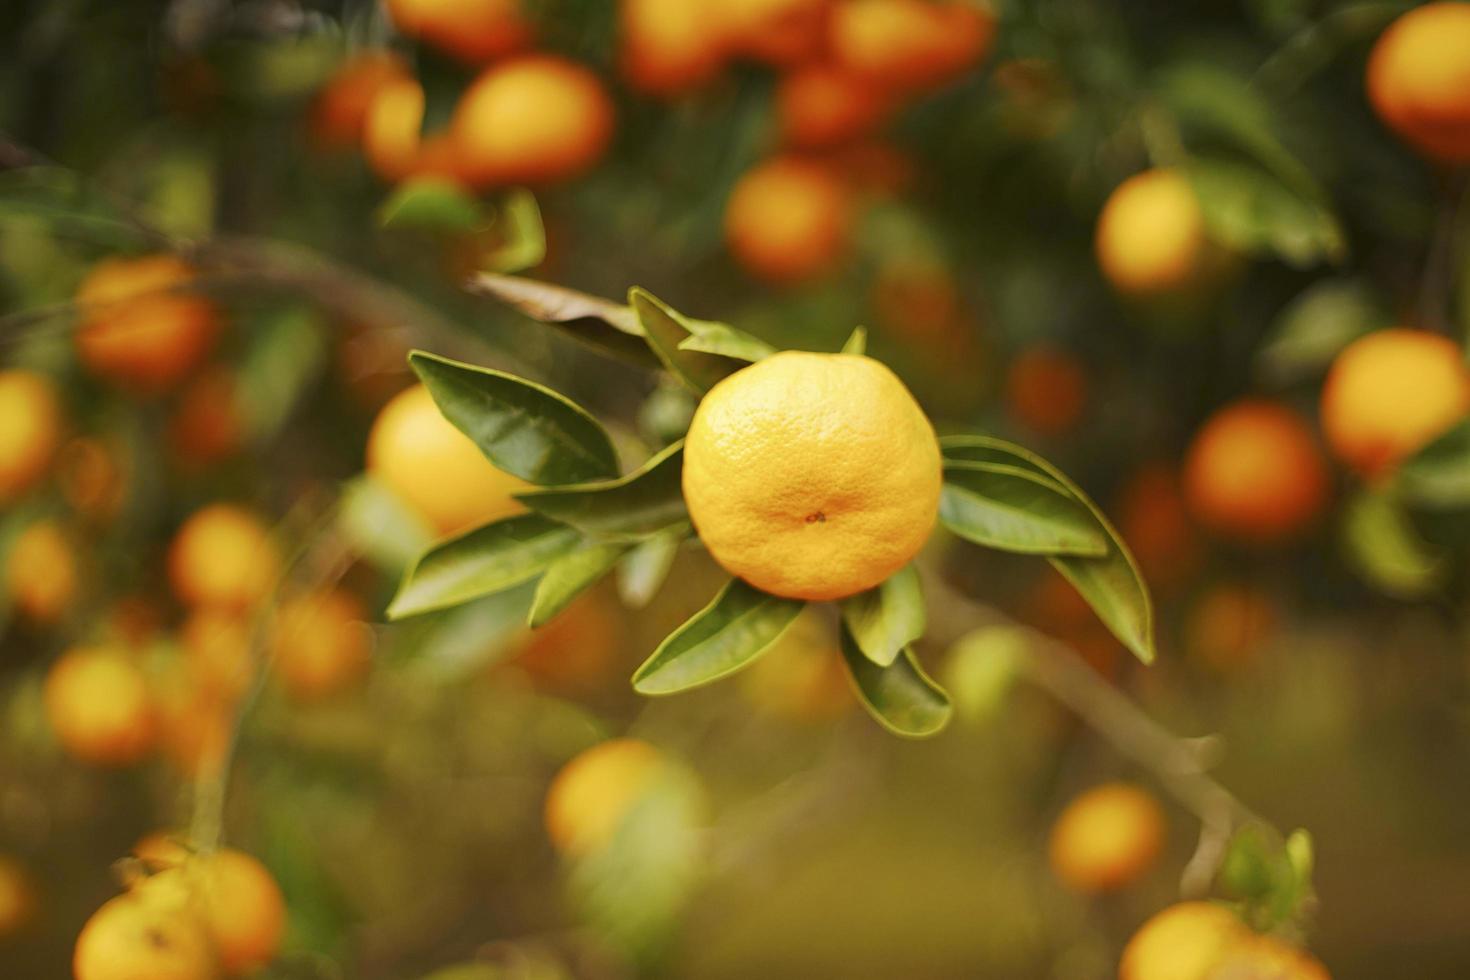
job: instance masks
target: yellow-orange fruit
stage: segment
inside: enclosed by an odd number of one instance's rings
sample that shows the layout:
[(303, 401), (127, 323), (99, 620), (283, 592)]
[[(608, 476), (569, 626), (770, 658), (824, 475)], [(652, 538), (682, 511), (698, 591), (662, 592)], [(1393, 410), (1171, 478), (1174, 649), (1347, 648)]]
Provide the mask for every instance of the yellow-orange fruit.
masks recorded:
[(222, 971), (231, 976), (247, 974), (268, 964), (278, 954), (286, 925), (285, 899), (272, 873), (255, 857), (228, 847), (217, 851), (186, 856), (181, 862), (144, 879), (133, 888), (133, 896), (156, 907), (176, 909), (198, 920), (215, 951)]
[(759, 708), (775, 716), (799, 722), (831, 721), (856, 705), (846, 666), (833, 636), (816, 613), (808, 610), (754, 663), (740, 674), (743, 692)]
[(1147, 464), (1139, 468), (1121, 489), (1117, 509), (1118, 527), (1151, 587), (1156, 590), (1177, 585), (1195, 571), (1202, 559), (1202, 546), (1196, 529), (1188, 514), (1178, 471), (1172, 464), (1160, 461)]
[(370, 50), (355, 55), (342, 63), (315, 97), (310, 114), (310, 127), (313, 138), (318, 146), (330, 148), (349, 148), (358, 145), (361, 140), (368, 113), (377, 96), (386, 85), (412, 77), (408, 67), (399, 54), (386, 50)]
[(1421, 330), (1398, 328), (1375, 331), (1351, 343), (1335, 358), (1321, 393), (1320, 417), (1326, 439), (1334, 455), (1363, 476), (1372, 479), (1387, 475), (1400, 463), (1470, 413), (1470, 373), (1463, 351), (1447, 337)]
[(1081, 893), (1097, 893), (1119, 889), (1135, 881), (1154, 866), (1162, 849), (1166, 832), (1166, 823), (1163, 810), (1153, 796), (1140, 788), (1124, 783), (1108, 783), (1090, 790), (1071, 801), (1059, 816), (1052, 829), (1049, 846), (1049, 857), (1052, 870), (1066, 886)]
[(579, 857), (589, 855), (607, 846), (615, 837), (622, 823), (666, 763), (662, 753), (652, 745), (636, 739), (622, 738), (604, 742), (576, 756), (560, 770), (551, 784), (545, 801), (545, 822), (548, 835), (554, 847), (565, 855)]
[(119, 597), (104, 616), (102, 634), (103, 638), (130, 650), (139, 650), (153, 640), (160, 632), (164, 616), (155, 598), (136, 595)]
[(191, 676), (204, 691), (222, 700), (233, 701), (245, 692), (252, 678), (251, 649), (252, 625), (247, 617), (232, 609), (203, 606), (192, 611), (181, 627), (179, 637)]
[(1204, 221), (1196, 195), (1187, 178), (1176, 170), (1159, 168), (1142, 172), (1127, 179), (1112, 192), (1100, 213), (1095, 231), (1095, 252), (1104, 274), (1117, 291), (1140, 298), (1181, 292), (1199, 281), (1208, 260), (1208, 243)]
[(94, 265), (75, 294), (82, 318), (74, 337), (81, 361), (95, 376), (140, 394), (152, 394), (172, 387), (202, 362), (214, 345), (222, 324), (215, 305), (201, 295), (187, 291), (196, 274), (186, 262), (173, 255), (155, 255), (137, 258), (108, 258)]
[(925, 0), (848, 0), (833, 7), (828, 40), (834, 60), (842, 66), (897, 93), (941, 85), (978, 64), (986, 56), (994, 36), (994, 17), (972, 4)]
[(1324, 965), (1308, 953), (1270, 935), (1253, 935), (1234, 945), (1224, 954), (1209, 975), (1209, 980), (1330, 980), (1330, 976)]
[(283, 604), (277, 614), (272, 632), (273, 670), (291, 696), (304, 700), (328, 696), (360, 680), (369, 668), (372, 650), (371, 638), (363, 622), (368, 612), (356, 596), (342, 589), (330, 589), (292, 598)]
[(467, 63), (482, 63), (511, 53), (524, 47), (532, 38), (532, 27), (523, 10), (521, 0), (388, 0), (387, 7), (396, 27), (407, 36), (417, 38)]
[(60, 400), (53, 384), (44, 376), (24, 370), (0, 370), (0, 503), (13, 499), (34, 487), (45, 476), (56, 454), (63, 426)]
[(7, 590), (20, 613), (33, 622), (43, 624), (55, 622), (71, 608), (79, 588), (77, 562), (74, 547), (58, 524), (49, 520), (41, 520), (30, 525), (17, 536), (5, 558), (5, 574)]
[(37, 910), (37, 895), (31, 876), (19, 862), (7, 855), (0, 854), (0, 940), (22, 930), (33, 921)]
[(734, 49), (742, 56), (773, 65), (789, 66), (808, 61), (820, 54), (825, 45), (829, 11), (833, 5), (829, 0), (711, 0)]
[(363, 151), (368, 164), (378, 176), (388, 181), (399, 181), (411, 176), (420, 160), (426, 99), (422, 85), (411, 75), (384, 81), (376, 90), (366, 109), (361, 131)]
[(827, 147), (855, 140), (868, 135), (884, 123), (892, 105), (879, 89), (864, 78), (830, 65), (812, 64), (795, 69), (782, 79), (776, 91), (776, 106), (782, 138), (790, 145), (801, 148)]
[(91, 521), (104, 523), (116, 517), (124, 502), (128, 487), (127, 475), (116, 448), (97, 438), (85, 437), (73, 438), (62, 446), (56, 461), (57, 481), (62, 496), (73, 509)]
[(1245, 399), (1218, 410), (1197, 433), (1187, 455), (1184, 474), (1186, 499), (1194, 516), (1204, 526), (1220, 534), (1264, 545), (1285, 540), (1307, 529), (1321, 513), (1329, 491), (1326, 467), (1310, 430), (1300, 416), (1282, 404), (1262, 399)]
[(442, 536), (524, 511), (524, 507), (510, 495), (530, 488), (530, 484), (494, 467), (474, 443), (441, 415), (426, 387), (417, 384), (398, 394), (381, 410), (368, 436), (366, 469), (416, 511)]
[(76, 647), (65, 653), (51, 666), (44, 683), (43, 700), (49, 723), (65, 751), (83, 762), (105, 766), (125, 766), (141, 760), (152, 750), (157, 732), (154, 707), (144, 675), (135, 662), (121, 651), (107, 647)]
[(574, 178), (594, 166), (608, 147), (614, 132), (614, 107), (600, 79), (583, 65), (555, 56), (535, 55), (516, 58), (493, 66), (481, 74), (462, 95), (450, 125), (463, 174), (471, 181), (493, 184), (549, 184)]
[(1118, 980), (1215, 980), (1215, 968), (1232, 947), (1245, 941), (1251, 934), (1245, 925), (1226, 907), (1206, 902), (1192, 901), (1170, 906), (1149, 919), (1133, 936), (1123, 951)]
[(621, 72), (633, 88), (646, 93), (663, 96), (678, 95), (706, 84), (723, 69), (728, 52), (727, 35), (718, 10), (719, 0), (620, 0), (619, 23), (621, 32), (619, 61)]
[(1450, 163), (1470, 162), (1470, 56), (1470, 2), (1436, 2), (1410, 9), (1393, 22), (1376, 41), (1367, 66), (1366, 85), (1369, 98), (1382, 120), (1423, 154)]
[(727, 244), (736, 260), (752, 274), (777, 284), (792, 284), (822, 275), (836, 264), (848, 246), (852, 208), (849, 192), (833, 170), (815, 161), (783, 156), (758, 165), (739, 179), (727, 203), (724, 220)]
[(170, 420), (168, 436), (171, 448), (179, 461), (190, 466), (202, 466), (217, 462), (238, 452), (243, 442), (244, 427), (235, 378), (227, 368), (219, 367), (201, 373), (186, 385)]
[(234, 505), (217, 503), (205, 506), (189, 517), (174, 536), (168, 555), (168, 571), (175, 595), (187, 605), (243, 611), (251, 609), (266, 599), (275, 585), (281, 566), (280, 556), (268, 529), (254, 513)]
[(77, 939), (73, 959), (73, 980), (214, 980), (219, 974), (217, 962), (201, 923), (186, 911), (168, 905), (144, 900), (135, 894), (125, 894), (108, 901), (88, 920)]
[(1184, 623), (1184, 638), (1188, 654), (1215, 670), (1226, 672), (1239, 669), (1255, 660), (1263, 647), (1275, 634), (1279, 619), (1277, 603), (1267, 591), (1244, 584), (1225, 584), (1213, 587), (1195, 603)]
[(1048, 345), (1039, 345), (1024, 350), (1013, 359), (1006, 373), (1005, 393), (1007, 408), (1012, 417), (1031, 430), (1043, 436), (1058, 436), (1074, 428), (1080, 420), (1086, 407), (1088, 392), (1088, 382), (1084, 365), (1076, 356), (1059, 348)]
[(516, 655), (515, 663), (536, 681), (554, 690), (565, 691), (585, 690), (594, 687), (605, 677), (612, 666), (622, 627), (615, 605), (600, 591), (591, 591), (579, 597), (549, 622), (529, 632)]

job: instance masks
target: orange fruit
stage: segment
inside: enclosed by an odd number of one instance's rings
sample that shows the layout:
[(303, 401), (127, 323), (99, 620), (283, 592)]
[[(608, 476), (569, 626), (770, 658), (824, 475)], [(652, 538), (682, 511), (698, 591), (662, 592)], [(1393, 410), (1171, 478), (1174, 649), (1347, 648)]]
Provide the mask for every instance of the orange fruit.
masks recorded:
[(23, 370), (0, 370), (0, 503), (14, 499), (32, 488), (44, 478), (56, 454), (63, 426), (60, 400), (52, 382), (46, 376)]
[(1246, 584), (1221, 584), (1213, 587), (1196, 602), (1186, 618), (1183, 628), (1187, 653), (1214, 669), (1224, 673), (1252, 663), (1275, 634), (1279, 620), (1278, 605), (1269, 592)]
[(1080, 420), (1087, 404), (1088, 382), (1084, 365), (1076, 356), (1059, 348), (1048, 345), (1038, 345), (1022, 351), (1013, 359), (1007, 371), (1005, 389), (1006, 404), (1010, 415), (1036, 434), (1052, 437), (1058, 436), (1074, 428)]
[(565, 691), (585, 690), (596, 686), (607, 674), (613, 662), (622, 628), (617, 608), (602, 592), (593, 590), (583, 594), (550, 621), (528, 633), (515, 658), (515, 663), (536, 681), (554, 690)]
[(127, 476), (117, 448), (98, 438), (80, 437), (70, 440), (62, 446), (56, 461), (57, 481), (62, 496), (73, 509), (91, 521), (104, 523), (116, 517), (124, 503), (128, 488)]
[(44, 683), (43, 698), (47, 718), (64, 750), (82, 762), (104, 766), (123, 766), (138, 762), (149, 753), (155, 744), (156, 726), (154, 707), (146, 679), (136, 663), (118, 649), (103, 647), (75, 647), (63, 654), (49, 669)]
[(109, 258), (95, 264), (75, 293), (81, 319), (74, 338), (83, 365), (101, 379), (140, 394), (152, 394), (172, 387), (201, 363), (213, 347), (221, 328), (221, 319), (212, 301), (186, 289), (195, 278), (195, 271), (179, 257), (164, 254), (134, 258)]
[(28, 526), (14, 540), (5, 558), (5, 573), (7, 590), (20, 613), (32, 622), (44, 624), (56, 622), (72, 607), (79, 588), (77, 562), (75, 549), (59, 525), (52, 520), (40, 520)]
[(529, 484), (494, 467), (473, 442), (442, 416), (427, 389), (421, 383), (399, 393), (381, 410), (368, 436), (366, 469), (416, 511), (442, 536), (522, 512), (525, 508), (511, 495), (530, 488)]
[(1284, 405), (1264, 399), (1245, 399), (1226, 406), (1209, 418), (1195, 436), (1186, 456), (1184, 475), (1186, 499), (1196, 520), (1217, 533), (1260, 544), (1275, 543), (1295, 536), (1308, 528), (1323, 510), (1329, 491), (1327, 470), (1310, 429), (1300, 416)]
[(115, 642), (127, 649), (137, 650), (149, 644), (160, 632), (164, 616), (155, 599), (138, 595), (119, 597), (104, 614), (101, 636), (110, 642)]
[(1311, 955), (1273, 936), (1256, 934), (1229, 949), (1209, 975), (1209, 980), (1331, 980), (1326, 968)]
[(168, 436), (171, 447), (177, 459), (190, 466), (204, 466), (232, 456), (241, 448), (244, 438), (244, 425), (236, 382), (231, 372), (223, 367), (216, 367), (200, 374), (186, 385), (170, 420)]
[(882, 363), (864, 356), (783, 351), (735, 372), (711, 388), (697, 407), (684, 444), (683, 490), (693, 523), (712, 557), (727, 571), (759, 589), (781, 596), (813, 600), (837, 599), (871, 588), (907, 564), (928, 539), (937, 518), (942, 463), (931, 422), (900, 380)]
[(422, 130), (427, 100), (422, 86), (412, 75), (386, 80), (378, 86), (366, 109), (361, 129), (363, 151), (368, 164), (377, 175), (387, 181), (398, 181), (411, 177), (420, 160), (423, 140)]
[(132, 893), (109, 900), (89, 918), (78, 937), (73, 955), (73, 973), (75, 980), (212, 980), (219, 975), (216, 960), (202, 926), (196, 918), (179, 909), (144, 900)]
[(1145, 578), (1155, 590), (1178, 584), (1192, 574), (1202, 560), (1202, 546), (1186, 506), (1179, 474), (1173, 464), (1157, 461), (1142, 465), (1122, 487), (1117, 508), (1117, 520), (1120, 531), (1139, 564)]
[(1376, 41), (1367, 65), (1366, 88), (1371, 102), (1382, 121), (1426, 156), (1450, 163), (1470, 162), (1470, 60), (1464, 53), (1470, 49), (1470, 2), (1435, 2), (1416, 7), (1399, 16)]
[(1138, 787), (1123, 783), (1107, 783), (1079, 795), (1066, 806), (1051, 829), (1049, 859), (1052, 870), (1067, 887), (1082, 893), (1113, 891), (1136, 881), (1152, 868), (1160, 855), (1166, 835), (1166, 819), (1155, 797)]
[(481, 63), (510, 54), (526, 46), (532, 38), (532, 27), (523, 10), (521, 0), (388, 0), (387, 7), (395, 26), (405, 35), (419, 39), (460, 60), (471, 63)]
[(595, 165), (611, 143), (614, 129), (614, 107), (602, 83), (592, 71), (570, 60), (548, 55), (527, 55), (500, 63), (484, 71), (462, 95), (451, 122), (451, 131), (465, 176), (472, 181), (491, 184), (549, 184), (577, 177)]
[(584, 857), (603, 849), (613, 840), (626, 817), (649, 787), (666, 762), (660, 750), (645, 742), (628, 737), (600, 743), (576, 756), (559, 771), (550, 785), (545, 802), (545, 824), (551, 843), (562, 854), (573, 857)]
[(818, 148), (849, 142), (869, 135), (884, 123), (890, 111), (890, 104), (881, 91), (864, 78), (830, 65), (812, 64), (795, 69), (783, 77), (776, 90), (776, 106), (780, 129), (785, 143), (800, 148)]
[(1177, 170), (1161, 168), (1145, 171), (1128, 178), (1112, 192), (1099, 215), (1095, 233), (1095, 251), (1104, 275), (1118, 292), (1140, 298), (1182, 292), (1199, 281), (1209, 261), (1205, 224), (1195, 193), (1187, 178)]
[(622, 74), (633, 88), (645, 93), (661, 96), (678, 95), (708, 83), (724, 68), (727, 52), (727, 38), (718, 9), (719, 0), (621, 0), (619, 7), (620, 43), (619, 62)]
[(325, 697), (359, 681), (370, 667), (372, 649), (371, 637), (363, 621), (368, 614), (361, 600), (345, 590), (335, 588), (292, 598), (280, 606), (272, 630), (273, 670), (291, 696), (304, 700)]
[(333, 148), (348, 148), (356, 146), (361, 140), (368, 113), (377, 96), (388, 85), (412, 76), (401, 55), (382, 49), (361, 52), (345, 60), (335, 71), (316, 96), (310, 111), (310, 129), (317, 146)]
[(724, 219), (726, 240), (735, 259), (750, 273), (776, 284), (792, 284), (817, 277), (833, 269), (849, 244), (852, 208), (849, 191), (834, 170), (815, 161), (793, 157), (780, 157), (755, 166), (738, 180), (727, 203)]
[(28, 926), (34, 919), (37, 907), (36, 891), (31, 876), (19, 862), (7, 855), (0, 854), (0, 939), (13, 935)]
[(787, 66), (807, 61), (819, 54), (824, 45), (829, 10), (833, 6), (830, 0), (712, 0), (733, 47), (743, 56), (769, 64)]
[(1251, 934), (1242, 921), (1223, 906), (1201, 901), (1189, 901), (1170, 906), (1149, 919), (1130, 939), (1123, 952), (1119, 972), (1119, 980), (1214, 980), (1216, 966), (1232, 947), (1246, 940)]
[(799, 722), (823, 722), (839, 717), (856, 704), (846, 666), (831, 634), (815, 611), (807, 610), (801, 614), (788, 630), (740, 676), (743, 691), (753, 704), (771, 715)]
[(1428, 331), (1400, 328), (1377, 330), (1352, 342), (1337, 355), (1329, 371), (1321, 396), (1320, 416), (1327, 443), (1336, 457), (1370, 480), (1387, 475), (1398, 465), (1470, 413), (1470, 373), (1463, 351), (1450, 339)]
[(250, 973), (269, 963), (279, 951), (286, 925), (285, 898), (269, 870), (255, 857), (228, 847), (210, 853), (186, 854), (181, 861), (142, 880), (132, 890), (133, 897), (159, 908), (175, 909), (198, 920), (213, 948), (223, 972), (231, 976)]
[(267, 598), (274, 588), (281, 568), (281, 559), (268, 529), (254, 513), (235, 505), (218, 503), (203, 507), (190, 516), (175, 534), (168, 555), (168, 571), (175, 595), (185, 604), (194, 607), (216, 607), (243, 612), (254, 608)]
[(828, 40), (835, 63), (898, 94), (943, 84), (977, 65), (987, 54), (993, 39), (995, 24), (991, 14), (969, 3), (923, 0), (850, 0), (833, 6)]

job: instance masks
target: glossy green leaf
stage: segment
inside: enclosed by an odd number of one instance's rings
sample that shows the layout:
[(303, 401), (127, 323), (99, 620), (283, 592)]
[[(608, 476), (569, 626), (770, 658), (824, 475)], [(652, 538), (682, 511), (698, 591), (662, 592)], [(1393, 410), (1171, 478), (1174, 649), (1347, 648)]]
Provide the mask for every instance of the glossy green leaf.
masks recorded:
[(904, 648), (922, 636), (926, 626), (926, 613), (919, 576), (913, 565), (908, 565), (876, 587), (845, 599), (841, 607), (843, 619), (863, 654), (876, 664), (885, 667), (893, 663)]
[(667, 370), (698, 392), (706, 391), (723, 378), (747, 365), (746, 360), (715, 353), (682, 349), (681, 344), (696, 334), (696, 322), (674, 310), (641, 288), (635, 287), (629, 293), (629, 305), (635, 311), (649, 345)]
[(1232, 160), (1196, 158), (1187, 167), (1209, 232), (1217, 242), (1246, 254), (1269, 254), (1300, 268), (1326, 261), (1339, 263), (1346, 258), (1347, 244), (1343, 229), (1324, 201), (1306, 197), (1261, 168)]
[(548, 566), (575, 548), (581, 538), (577, 531), (537, 514), (526, 514), (491, 523), (434, 545), (410, 567), (387, 611), (390, 620), (456, 605), (518, 585), (542, 573)]
[(618, 566), (618, 595), (626, 605), (635, 609), (644, 607), (656, 594), (666, 579), (681, 544), (692, 531), (692, 527), (686, 522), (662, 531), (636, 544)]
[(862, 355), (866, 354), (867, 340), (867, 328), (858, 325), (853, 331), (843, 345), (841, 352), (845, 354)]
[(436, 177), (418, 177), (399, 184), (378, 209), (378, 222), (381, 227), (392, 230), (411, 229), (442, 233), (462, 233), (474, 231), (485, 226), (489, 218), (481, 203), (456, 182)]
[(486, 272), (511, 273), (535, 267), (545, 260), (546, 252), (546, 236), (541, 214), (534, 195), (528, 190), (517, 188), (508, 192), (502, 201), (495, 217), (496, 243), (480, 257), (480, 268)]
[(946, 464), (940, 508), (940, 521), (950, 530), (969, 541), (992, 548), (1026, 554), (1063, 554), (1098, 557), (1108, 554), (1108, 541), (1090, 510), (1054, 480), (1030, 468), (997, 462), (951, 461)]
[(614, 478), (618, 473), (617, 455), (606, 432), (590, 414), (570, 400), (548, 388), (510, 374), (458, 362), (420, 351), (410, 353), (410, 362), (446, 418), (469, 437), (498, 468), (538, 485), (559, 485)]
[(790, 625), (805, 606), (803, 601), (776, 597), (760, 591), (738, 579), (732, 579), (717, 595), (711, 603), (668, 636), (633, 675), (633, 687), (641, 693), (651, 695), (675, 693), (715, 681), (740, 670), (769, 648)]
[(1400, 465), (1396, 477), (1396, 487), (1403, 498), (1411, 504), (1433, 509), (1457, 509), (1470, 507), (1470, 419), (1453, 427)]
[(1126, 544), (1097, 506), (1067, 477), (1053, 465), (1023, 447), (990, 436), (958, 435), (941, 438), (941, 447), (948, 461), (998, 463), (1030, 470), (1053, 481), (1089, 510), (1108, 545), (1107, 555), (1099, 557), (1052, 555), (1046, 557), (1080, 593), (1111, 632), (1144, 663), (1152, 662), (1155, 656), (1153, 609), (1148, 589)]
[(1273, 383), (1285, 383), (1324, 372), (1337, 353), (1350, 342), (1365, 333), (1388, 324), (1391, 319), (1376, 291), (1358, 279), (1331, 279), (1310, 286), (1288, 305), (1277, 319), (1270, 335), (1256, 354), (1256, 371)]
[(1383, 492), (1363, 492), (1346, 505), (1343, 526), (1344, 546), (1351, 564), (1368, 581), (1383, 592), (1402, 598), (1421, 598), (1434, 592), (1442, 584), (1447, 569), (1444, 556), (1435, 552), (1416, 530), (1398, 500)]
[(660, 368), (662, 364), (647, 342), (637, 316), (628, 306), (599, 297), (532, 279), (496, 273), (485, 272), (474, 277), (464, 285), (469, 292), (495, 299), (536, 321), (558, 329), (574, 340), (607, 354), (650, 368)]
[(641, 538), (688, 519), (681, 487), (683, 443), (679, 442), (667, 447), (634, 472), (615, 480), (563, 486), (520, 494), (516, 497), (534, 511), (598, 536), (625, 538)]
[(845, 623), (841, 631), (841, 651), (861, 701), (877, 721), (890, 731), (903, 737), (920, 738), (935, 735), (947, 725), (952, 714), (952, 706), (946, 693), (925, 674), (910, 648), (905, 648), (901, 656), (888, 666), (878, 666), (863, 653)]
[(681, 322), (691, 331), (678, 345), (678, 350), (700, 352), (752, 363), (777, 352), (775, 348), (757, 338), (722, 322), (698, 320), (685, 317)]
[(538, 582), (533, 602), (528, 617), (528, 624), (534, 628), (541, 626), (563, 610), (580, 594), (606, 575), (628, 551), (629, 545), (617, 543), (593, 543), (558, 559), (549, 566)]
[(379, 648), (384, 659), (396, 670), (411, 671), (439, 683), (459, 681), (483, 673), (487, 668), (511, 655), (523, 636), (534, 593), (534, 584), (528, 581), (500, 592), (385, 627), (379, 638)]

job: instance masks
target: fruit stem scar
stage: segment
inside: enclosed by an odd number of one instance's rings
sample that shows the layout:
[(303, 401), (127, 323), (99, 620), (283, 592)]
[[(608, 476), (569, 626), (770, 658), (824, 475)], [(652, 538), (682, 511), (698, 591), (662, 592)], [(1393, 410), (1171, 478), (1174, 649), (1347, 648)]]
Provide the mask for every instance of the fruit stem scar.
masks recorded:
[(821, 511), (816, 511), (806, 516), (805, 522), (809, 524), (816, 523), (822, 523), (826, 521), (825, 514)]

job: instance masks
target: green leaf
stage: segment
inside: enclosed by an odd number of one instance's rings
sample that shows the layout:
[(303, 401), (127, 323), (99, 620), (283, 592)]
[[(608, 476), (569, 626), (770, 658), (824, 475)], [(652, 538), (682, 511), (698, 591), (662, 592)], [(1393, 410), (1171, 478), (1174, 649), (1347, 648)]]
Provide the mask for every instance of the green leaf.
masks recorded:
[(777, 352), (774, 347), (725, 323), (684, 318), (682, 323), (690, 329), (690, 334), (677, 344), (679, 350), (700, 352), (752, 363)]
[(533, 628), (541, 626), (563, 610), (580, 594), (607, 574), (629, 549), (629, 545), (617, 543), (594, 543), (560, 558), (550, 565), (537, 584), (535, 595), (528, 617), (528, 623)]
[(1400, 465), (1396, 475), (1396, 489), (1408, 503), (1434, 509), (1456, 509), (1470, 507), (1470, 419), (1454, 426)]
[(502, 201), (494, 223), (497, 243), (480, 257), (481, 270), (500, 273), (511, 273), (535, 267), (545, 260), (546, 252), (546, 239), (541, 214), (534, 195), (526, 189), (517, 188), (508, 192)]
[(1026, 630), (1015, 626), (993, 625), (978, 628), (960, 638), (947, 653), (942, 677), (960, 718), (970, 722), (982, 722), (993, 717), (1012, 687), (1029, 649), (1029, 638)]
[(635, 287), (629, 291), (629, 304), (635, 312), (649, 345), (667, 370), (698, 392), (705, 392), (723, 378), (747, 365), (747, 361), (722, 354), (683, 349), (681, 345), (696, 334), (698, 322), (685, 317), (640, 288)]
[(905, 648), (902, 656), (886, 667), (877, 665), (862, 653), (845, 622), (841, 630), (841, 650), (859, 698), (875, 719), (891, 732), (904, 737), (921, 738), (938, 734), (950, 720), (952, 708), (947, 694), (924, 673), (911, 649)]
[(1256, 356), (1256, 371), (1273, 383), (1281, 384), (1324, 372), (1339, 351), (1357, 337), (1388, 324), (1391, 319), (1373, 288), (1357, 279), (1333, 279), (1317, 283), (1309, 287), (1290, 303), (1277, 319), (1269, 337)]
[(635, 313), (627, 306), (588, 294), (532, 279), (486, 272), (472, 278), (464, 287), (470, 292), (496, 299), (536, 321), (559, 329), (575, 340), (600, 351), (655, 370), (663, 364), (650, 347)]
[(875, 664), (886, 667), (893, 663), (904, 648), (922, 636), (926, 626), (926, 612), (919, 577), (912, 564), (905, 567), (876, 587), (845, 599), (841, 607), (843, 619), (862, 653)]
[(456, 682), (478, 675), (516, 650), (519, 639), (523, 637), (534, 590), (532, 583), (525, 582), (507, 590), (384, 628), (380, 641), (385, 660), (395, 669), (413, 672), (437, 683)]
[(946, 464), (940, 508), (940, 521), (958, 536), (983, 546), (1025, 554), (1063, 554), (1097, 557), (1107, 555), (1108, 542), (1091, 511), (1055, 481), (1033, 469), (1004, 463), (968, 461), (951, 461)]
[(940, 438), (942, 451), (948, 461), (998, 463), (1028, 469), (1053, 481), (1089, 510), (1108, 544), (1107, 554), (1100, 557), (1053, 555), (1047, 558), (1086, 600), (1102, 621), (1118, 639), (1144, 663), (1151, 663), (1155, 656), (1153, 610), (1148, 589), (1127, 546), (1101, 511), (1080, 488), (1053, 465), (1023, 447), (989, 436), (959, 435)]
[(606, 432), (592, 416), (572, 401), (546, 387), (503, 372), (462, 363), (418, 350), (410, 353), (410, 364), (429, 390), (444, 417), (467, 435), (498, 468), (538, 485), (570, 484), (616, 477), (619, 471), (616, 453)]
[(269, 318), (252, 331), (239, 373), (239, 403), (243, 411), (245, 428), (256, 443), (261, 444), (274, 437), (323, 368), (328, 354), (328, 331), (320, 317), (309, 308), (292, 308)]
[(1211, 236), (1224, 245), (1247, 254), (1270, 254), (1296, 267), (1307, 267), (1323, 261), (1340, 263), (1347, 257), (1346, 237), (1336, 217), (1322, 201), (1306, 198), (1257, 166), (1234, 161), (1196, 157), (1187, 168)]
[(842, 354), (865, 355), (867, 345), (867, 331), (865, 327), (859, 325), (852, 332), (841, 349)]
[(686, 522), (660, 532), (636, 544), (619, 566), (618, 577), (618, 591), (623, 602), (631, 608), (641, 608), (649, 602), (661, 587), (669, 572), (680, 545), (693, 528)]
[(711, 603), (668, 636), (633, 675), (633, 687), (646, 695), (671, 694), (712, 682), (740, 670), (769, 648), (790, 625), (805, 606), (803, 601), (776, 597), (760, 591), (738, 579), (732, 579), (717, 595)]
[(641, 538), (688, 519), (681, 487), (683, 441), (663, 449), (634, 472), (615, 480), (564, 486), (518, 494), (517, 498), (537, 512), (595, 535), (622, 538)]
[(1363, 492), (1346, 505), (1343, 526), (1344, 543), (1350, 563), (1368, 581), (1383, 592), (1401, 598), (1421, 598), (1434, 592), (1441, 584), (1447, 569), (1443, 555), (1435, 553), (1416, 531), (1399, 501), (1384, 492)]
[(379, 481), (365, 475), (349, 481), (343, 486), (338, 509), (338, 526), (356, 552), (365, 556), (376, 568), (397, 575), (433, 542), (433, 530), (418, 513)]
[(574, 549), (581, 538), (577, 531), (540, 515), (527, 513), (491, 523), (436, 544), (421, 556), (408, 571), (387, 611), (389, 619), (397, 619), (458, 604), (513, 587), (540, 574), (557, 559)]
[(440, 233), (465, 233), (483, 228), (488, 222), (488, 217), (480, 202), (455, 182), (440, 177), (418, 177), (399, 184), (378, 209), (377, 219), (381, 228), (393, 230), (412, 229)]

